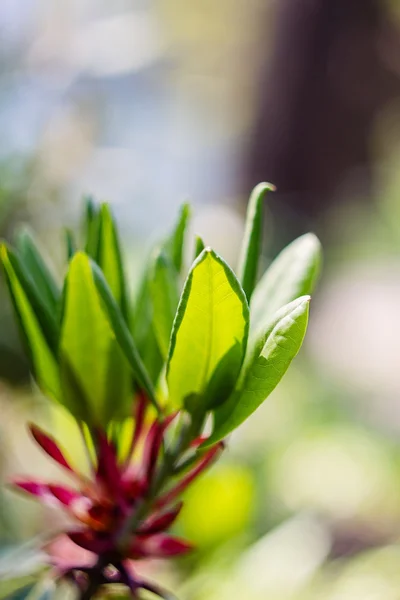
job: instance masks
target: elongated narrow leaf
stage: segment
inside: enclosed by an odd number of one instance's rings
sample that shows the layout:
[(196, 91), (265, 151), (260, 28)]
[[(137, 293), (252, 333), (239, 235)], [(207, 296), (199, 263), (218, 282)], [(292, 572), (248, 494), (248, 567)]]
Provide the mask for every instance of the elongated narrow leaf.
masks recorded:
[(307, 328), (310, 298), (306, 296), (282, 308), (278, 314), (274, 325), (266, 337), (265, 343), (259, 355), (255, 357), (247, 369), (239, 389), (234, 392), (228, 401), (214, 412), (214, 426), (213, 433), (204, 446), (209, 446), (224, 438), (249, 417), (264, 401), (278, 384), (301, 347)]
[(124, 318), (128, 321), (128, 306), (126, 285), (119, 238), (117, 228), (110, 210), (110, 207), (106, 204), (101, 204), (99, 223), (100, 223), (97, 261), (103, 272), (110, 288), (115, 298), (121, 309)]
[(21, 258), (11, 249), (7, 247), (6, 251), (8, 263), (8, 272), (12, 271), (22, 288), (39, 324), (45, 338), (54, 355), (56, 354), (58, 345), (59, 329), (57, 318), (58, 307), (51, 308), (46, 302), (45, 297), (41, 294), (37, 285), (30, 275)]
[(205, 246), (203, 239), (199, 236), (197, 235), (195, 238), (195, 243), (194, 260), (200, 255), (203, 250), (204, 250)]
[(189, 221), (190, 215), (190, 206), (187, 204), (183, 204), (181, 208), (177, 223), (171, 235), (165, 244), (165, 250), (169, 255), (178, 273), (181, 273), (183, 264), (185, 236)]
[(155, 334), (164, 360), (168, 359), (167, 358), (172, 326), (179, 300), (178, 281), (178, 274), (173, 264), (162, 251), (156, 256), (150, 279), (150, 289), (153, 311), (153, 321)]
[(321, 261), (321, 245), (315, 234), (309, 233), (298, 238), (284, 249), (271, 264), (256, 287), (252, 301), (251, 312), (252, 327), (263, 327), (265, 320), (269, 320), (277, 310), (286, 304), (299, 297), (306, 294), (311, 294), (314, 288), (319, 274)]
[(42, 256), (32, 235), (25, 227), (18, 236), (17, 241), (17, 248), (20, 257), (26, 270), (34, 282), (41, 296), (51, 311), (56, 311), (60, 295), (60, 289)]
[(68, 263), (70, 261), (77, 250), (77, 246), (75, 240), (73, 232), (70, 229), (66, 228), (64, 232), (65, 236), (66, 252)]
[(248, 331), (248, 305), (243, 291), (233, 272), (215, 252), (206, 248), (194, 263), (185, 284), (174, 323), (167, 366), (167, 380), (171, 406), (178, 407), (186, 406), (190, 410), (206, 410), (225, 400), (235, 385), (242, 363), (246, 347)]
[(98, 254), (100, 226), (100, 213), (99, 208), (91, 197), (88, 197), (84, 200), (86, 201), (85, 230), (85, 252), (96, 261)]
[(132, 334), (134, 340), (140, 357), (153, 384), (156, 385), (164, 362), (154, 330), (153, 306), (152, 304), (150, 284), (150, 274), (152, 270), (152, 263), (150, 260), (143, 273), (136, 296), (134, 303), (131, 320)]
[[(94, 281), (89, 256), (79, 251), (71, 260), (66, 282), (65, 299), (60, 342), (60, 365), (64, 386), (64, 393), (70, 409), (75, 416), (95, 425), (107, 426), (111, 419), (125, 418), (130, 413), (130, 369), (128, 363), (117, 342), (108, 318), (103, 309), (102, 302)], [(79, 396), (79, 405), (76, 401)]]
[(136, 381), (147, 394), (149, 399), (159, 411), (159, 408), (153, 386), (148, 374), (143, 364), (137, 349), (119, 308), (100, 268), (93, 262), (91, 266), (95, 285), (102, 301), (103, 309), (111, 326), (116, 340), (130, 366)]
[[(26, 289), (17, 275), (12, 262), (12, 253), (3, 245), (0, 250), (0, 255), (8, 287), (22, 337), (25, 343), (33, 374), (39, 386), (44, 393), (57, 400), (61, 400), (61, 395), (57, 362), (54, 356), (44, 333), (36, 312), (33, 308), (27, 293)], [(27, 285), (29, 288), (29, 281)]]
[(270, 184), (266, 183), (261, 183), (254, 188), (250, 198), (247, 211), (245, 232), (239, 260), (238, 276), (249, 303), (256, 284), (259, 260), (262, 242), (263, 214), (263, 203), (266, 192), (276, 189)]

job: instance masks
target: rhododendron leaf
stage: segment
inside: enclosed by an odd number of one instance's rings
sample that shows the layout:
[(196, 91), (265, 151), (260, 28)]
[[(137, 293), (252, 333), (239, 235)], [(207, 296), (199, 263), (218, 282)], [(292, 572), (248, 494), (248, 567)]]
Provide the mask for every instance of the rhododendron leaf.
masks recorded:
[(147, 371), (152, 382), (156, 384), (160, 374), (163, 364), (163, 360), (154, 330), (153, 309), (151, 298), (150, 283), (150, 274), (152, 270), (152, 264), (150, 260), (143, 273), (136, 296), (132, 313), (132, 334), (142, 361)]
[(190, 205), (186, 203), (182, 205), (178, 219), (174, 229), (172, 233), (165, 243), (164, 247), (167, 253), (170, 257), (178, 273), (181, 273), (183, 264), (185, 239), (186, 231), (189, 223), (190, 215)]
[(263, 220), (263, 203), (266, 192), (274, 190), (273, 186), (267, 183), (261, 183), (254, 188), (251, 194), (247, 210), (245, 231), (239, 261), (238, 276), (249, 303), (256, 284), (260, 252), (261, 252)]
[(127, 291), (118, 231), (113, 218), (110, 208), (107, 204), (102, 204), (100, 208), (99, 221), (99, 230), (98, 251), (96, 260), (104, 274), (108, 284), (117, 302), (126, 321), (128, 321), (128, 308)]
[(4, 252), (2, 255), (2, 260), (5, 270), (5, 274), (11, 292), (12, 283), (10, 279), (11, 272), (13, 275), (13, 280), (18, 281), (36, 317), (45, 338), (54, 355), (57, 351), (59, 334), (59, 324), (57, 318), (58, 307), (49, 307), (40, 289), (31, 276), (28, 269), (24, 265), (19, 255), (11, 249), (4, 246)]
[(118, 345), (129, 364), (133, 373), (134, 378), (143, 391), (147, 394), (148, 398), (158, 410), (158, 405), (152, 383), (139, 355), (138, 351), (124, 319), (101, 270), (96, 264), (92, 262), (91, 267), (95, 286), (101, 299), (103, 309), (109, 323), (112, 328), (113, 334)]
[(32, 235), (28, 229), (24, 228), (19, 234), (16, 241), (18, 253), (26, 270), (34, 282), (43, 300), (51, 311), (56, 311), (60, 297), (60, 289), (54, 277), (42, 256)]
[(173, 327), (167, 367), (167, 378), (170, 406), (179, 408), (185, 406), (189, 411), (206, 410), (225, 400), (234, 387), (243, 361), (248, 335), (248, 305), (243, 291), (235, 275), (225, 262), (212, 249), (205, 249), (194, 263), (186, 281), (179, 304)]
[(200, 255), (203, 250), (204, 250), (205, 246), (203, 239), (199, 236), (197, 235), (195, 238), (195, 245), (194, 256), (194, 260)]
[(153, 312), (153, 320), (154, 330), (158, 344), (164, 360), (167, 358), (172, 326), (179, 299), (178, 278), (178, 274), (174, 266), (165, 253), (161, 252), (156, 256), (150, 276), (150, 289)]
[(99, 244), (100, 220), (100, 213), (99, 208), (91, 197), (86, 197), (85, 232), (85, 244), (84, 248), (86, 253), (95, 260), (97, 260)]
[(300, 237), (290, 244), (279, 254), (266, 271), (254, 291), (251, 308), (251, 326), (253, 330), (265, 329), (265, 325), (277, 310), (286, 304), (305, 294), (311, 294), (315, 286), (319, 274), (321, 262), (321, 245), (315, 234), (309, 233)]
[(85, 419), (92, 425), (107, 426), (110, 420), (128, 416), (130, 401), (130, 368), (117, 342), (108, 318), (104, 312), (101, 299), (94, 282), (90, 260), (86, 254), (78, 252), (71, 260), (66, 282), (64, 307), (60, 341), (61, 370), (65, 386), (64, 393), (71, 411), (79, 418), (83, 418), (82, 414), (76, 414), (76, 390), (78, 386), (86, 400)]
[[(4, 244), (0, 250), (0, 255), (7, 283), (19, 326), (27, 351), (30, 362), (30, 366), (37, 383), (44, 393), (57, 400), (61, 401), (61, 394), (57, 362), (49, 342), (50, 337), (54, 343), (55, 333), (53, 323), (29, 279), (23, 276), (18, 261), (11, 251)], [(46, 323), (45, 331), (42, 325)]]
[(214, 428), (211, 436), (202, 446), (207, 447), (222, 439), (234, 430), (243, 422), (259, 407), (278, 384), (301, 347), (307, 328), (310, 298), (306, 296), (279, 311), (276, 321), (267, 333), (264, 345), (259, 354), (255, 356), (245, 371), (239, 387), (225, 404), (215, 410), (214, 415)]
[(73, 233), (70, 229), (66, 228), (64, 231), (66, 248), (66, 253), (68, 261), (70, 261), (77, 250), (77, 246), (75, 240), (74, 234)]

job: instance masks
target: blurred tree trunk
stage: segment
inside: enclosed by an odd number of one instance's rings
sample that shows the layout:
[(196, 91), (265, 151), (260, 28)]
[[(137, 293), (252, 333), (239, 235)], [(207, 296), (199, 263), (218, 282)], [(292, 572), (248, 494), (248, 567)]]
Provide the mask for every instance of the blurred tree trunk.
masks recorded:
[(292, 233), (314, 224), (315, 219), (333, 202), (346, 199), (345, 187), (351, 179), (354, 193), (368, 195), (371, 184), (371, 156), (369, 150), (371, 129), (376, 116), (388, 101), (400, 96), (400, 74), (384, 59), (385, 44), (395, 41), (392, 51), (400, 54), (400, 32), (394, 32), (394, 24), (390, 20), (382, 3), (378, 0), (278, 0), (276, 9), (275, 42), (261, 82), (258, 114), (249, 150), (249, 160), (246, 178), (246, 191), (257, 182), (264, 180), (272, 181), (279, 189), (272, 203), (288, 212), (285, 217)]

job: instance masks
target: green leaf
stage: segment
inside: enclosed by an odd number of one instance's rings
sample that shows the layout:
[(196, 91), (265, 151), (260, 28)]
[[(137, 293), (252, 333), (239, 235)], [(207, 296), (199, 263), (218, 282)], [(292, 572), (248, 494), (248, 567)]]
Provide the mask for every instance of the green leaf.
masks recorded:
[(161, 354), (154, 330), (153, 308), (151, 296), (150, 283), (150, 274), (152, 270), (152, 264), (150, 260), (142, 276), (136, 296), (133, 308), (131, 321), (132, 323), (132, 334), (136, 344), (140, 356), (152, 382), (156, 384), (163, 366), (163, 358)]
[(189, 221), (190, 215), (190, 206), (186, 202), (181, 208), (177, 223), (171, 235), (165, 243), (165, 250), (170, 257), (178, 273), (181, 273), (183, 264), (185, 236)]
[(195, 243), (194, 260), (200, 255), (203, 250), (204, 250), (205, 246), (203, 239), (200, 236), (196, 235), (195, 239)]
[(130, 411), (130, 369), (127, 361), (118, 344), (108, 318), (104, 311), (101, 298), (94, 281), (90, 260), (86, 254), (79, 252), (72, 258), (66, 280), (65, 297), (60, 340), (60, 367), (64, 388), (65, 404), (76, 418), (81, 419), (92, 425), (105, 427), (113, 419), (119, 419), (128, 416)]
[(56, 355), (57, 351), (59, 334), (59, 325), (57, 319), (58, 306), (51, 307), (46, 303), (45, 296), (41, 294), (38, 287), (32, 278), (20, 257), (11, 249), (7, 247), (6, 251), (9, 265), (8, 273), (11, 269), (23, 290), (41, 328), (47, 342), (54, 355)]
[(0, 586), (0, 600), (49, 600), (54, 597), (55, 587), (56, 589), (55, 583), (50, 581), (35, 583), (30, 583), (26, 585), (22, 585), (23, 581), (20, 581), (20, 586), (16, 581), (14, 585), (14, 590), (10, 593), (2, 594), (1, 585)]
[(61, 401), (61, 394), (58, 369), (57, 363), (42, 327), (46, 312), (42, 305), (40, 321), (37, 312), (41, 301), (36, 297), (37, 304), (35, 312), (31, 300), (36, 295), (28, 279), (22, 283), (20, 278), (22, 271), (17, 274), (18, 266), (18, 261), (11, 251), (3, 244), (0, 249), (0, 256), (3, 266), (6, 280), (22, 337), (30, 360), (31, 369), (38, 384), (44, 393), (57, 400)]
[(179, 304), (173, 327), (167, 367), (167, 380), (171, 406), (180, 408), (184, 406), (191, 411), (198, 409), (207, 410), (226, 399), (236, 382), (243, 360), (248, 336), (248, 305), (243, 291), (233, 272), (223, 260), (211, 249), (206, 248), (194, 263), (186, 281)]
[(164, 252), (159, 252), (155, 259), (152, 271), (150, 275), (150, 289), (153, 311), (153, 321), (155, 334), (164, 360), (167, 359), (172, 326), (179, 300), (178, 279), (178, 274), (174, 266)]
[(321, 262), (321, 246), (317, 237), (313, 234), (309, 233), (298, 238), (283, 250), (271, 264), (256, 287), (253, 295), (251, 307), (251, 326), (249, 346), (251, 352), (254, 345), (266, 329), (273, 315), (283, 306), (303, 295), (311, 294), (318, 278)]
[[(4, 584), (0, 584), (0, 600), (27, 600), (31, 598), (36, 586), (34, 582), (25, 584), (25, 582), (28, 578), (23, 579), (14, 581), (15, 582), (8, 581)], [(30, 581), (33, 578), (29, 578)]]
[(101, 270), (94, 262), (91, 266), (95, 285), (102, 302), (102, 306), (104, 311), (107, 316), (108, 322), (112, 328), (115, 339), (124, 355), (130, 366), (136, 381), (147, 394), (149, 399), (159, 411), (159, 408), (152, 383), (148, 374), (144, 366), (125, 321)]
[(89, 256), (95, 260), (97, 260), (99, 244), (100, 222), (100, 211), (98, 207), (95, 203), (92, 197), (85, 198), (86, 202), (85, 229), (85, 251)]
[(77, 252), (77, 247), (74, 236), (73, 232), (69, 229), (67, 227), (64, 231), (65, 236), (66, 250), (66, 251), (68, 262), (72, 259), (73, 255)]
[(60, 289), (44, 260), (30, 231), (25, 227), (19, 234), (17, 238), (17, 247), (19, 255), (27, 272), (34, 282), (41, 296), (51, 311), (56, 311), (60, 295)]
[(110, 207), (106, 204), (102, 204), (100, 209), (99, 222), (99, 236), (97, 262), (101, 268), (104, 274), (110, 288), (120, 308), (125, 319), (128, 323), (128, 305), (126, 284), (119, 238), (117, 228), (111, 212)]
[(263, 214), (263, 203), (266, 192), (276, 189), (271, 184), (265, 183), (261, 183), (253, 189), (250, 198), (247, 211), (245, 231), (239, 261), (238, 276), (249, 303), (256, 284), (259, 260), (262, 242)]
[(265, 336), (264, 344), (259, 354), (254, 356), (252, 361), (246, 369), (239, 388), (235, 390), (228, 401), (214, 412), (214, 428), (211, 436), (203, 446), (209, 446), (224, 438), (248, 418), (264, 401), (278, 384), (301, 347), (307, 329), (310, 297), (305, 296), (282, 308), (277, 314)]

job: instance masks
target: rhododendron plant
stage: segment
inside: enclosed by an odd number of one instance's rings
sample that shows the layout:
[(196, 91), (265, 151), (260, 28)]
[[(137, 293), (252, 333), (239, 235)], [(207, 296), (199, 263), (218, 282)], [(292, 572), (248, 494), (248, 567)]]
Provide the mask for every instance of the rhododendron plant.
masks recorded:
[[(194, 261), (188, 270), (185, 251), (190, 212), (186, 204), (171, 235), (152, 252), (133, 303), (129, 297), (126, 271), (117, 228), (108, 205), (87, 201), (83, 230), (78, 237), (68, 231), (66, 249), (68, 263), (63, 285), (54, 277), (31, 234), (25, 231), (18, 236), (14, 248), (2, 244), (1, 261), (35, 383), (47, 398), (62, 405), (75, 419), (85, 444), (89, 468), (76, 468), (54, 437), (32, 423), (29, 429), (38, 446), (70, 476), (71, 484), (17, 476), (13, 487), (67, 513), (67, 526), (54, 539), (43, 542), (50, 577), (54, 583), (68, 582), (79, 600), (87, 600), (120, 588), (124, 597), (139, 598), (143, 590), (168, 599), (172, 596), (137, 573), (137, 563), (143, 559), (176, 557), (193, 550), (191, 543), (169, 532), (181, 512), (183, 491), (221, 455), (226, 437), (257, 409), (279, 382), (302, 345), (308, 321), (309, 297), (319, 272), (321, 246), (313, 234), (304, 235), (281, 252), (257, 284), (265, 193), (272, 187), (261, 183), (251, 194), (238, 270), (234, 272), (224, 260), (198, 237), (194, 244)], [(36, 598), (51, 598), (52, 591), (29, 585), (26, 592)]]

